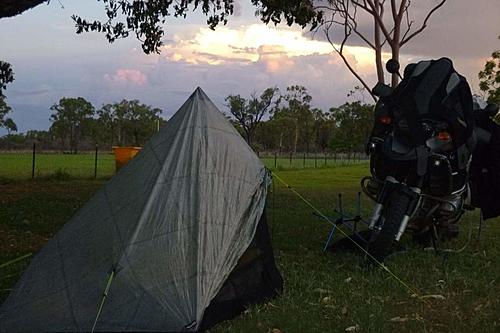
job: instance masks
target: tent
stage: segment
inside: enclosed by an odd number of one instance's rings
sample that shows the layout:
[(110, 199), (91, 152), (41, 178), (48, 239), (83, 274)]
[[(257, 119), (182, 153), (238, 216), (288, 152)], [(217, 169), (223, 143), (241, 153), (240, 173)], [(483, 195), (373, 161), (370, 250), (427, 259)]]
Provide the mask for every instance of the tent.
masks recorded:
[(199, 87), (163, 128), (146, 143), (140, 153), (124, 167), (79, 210), (76, 214), (37, 254), (0, 309), (0, 332), (81, 331), (182, 331), (189, 332), (203, 330), (242, 311), (246, 305), (261, 302), (280, 293), (283, 281), (275, 265), (265, 218), (264, 208), (270, 176), (262, 163), (230, 123)]

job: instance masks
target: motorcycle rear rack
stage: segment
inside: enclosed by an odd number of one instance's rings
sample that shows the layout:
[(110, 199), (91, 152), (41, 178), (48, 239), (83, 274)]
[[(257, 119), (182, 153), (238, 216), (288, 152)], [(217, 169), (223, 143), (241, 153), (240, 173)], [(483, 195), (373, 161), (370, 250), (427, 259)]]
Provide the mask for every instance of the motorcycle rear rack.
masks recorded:
[(332, 241), (334, 237), (335, 233), (337, 229), (343, 226), (347, 229), (350, 234), (347, 234), (350, 238), (353, 234), (364, 244), (362, 245), (367, 245), (369, 240), (364, 238), (359, 232), (358, 228), (360, 223), (369, 226), (369, 221), (365, 219), (361, 216), (361, 192), (358, 191), (356, 201), (356, 211), (354, 215), (350, 215), (344, 212), (342, 197), (342, 193), (338, 195), (338, 201), (337, 208), (334, 209), (335, 217), (321, 215), (313, 211), (313, 215), (332, 224), (332, 228), (323, 247), (323, 252), (326, 252)]

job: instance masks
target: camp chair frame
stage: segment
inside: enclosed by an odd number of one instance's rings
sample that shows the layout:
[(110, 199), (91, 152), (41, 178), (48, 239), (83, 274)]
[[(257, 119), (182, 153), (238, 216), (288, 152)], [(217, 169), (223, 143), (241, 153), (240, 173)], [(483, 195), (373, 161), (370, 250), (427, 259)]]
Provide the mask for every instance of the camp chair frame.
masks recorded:
[(326, 252), (332, 241), (334, 236), (337, 229), (343, 226), (345, 227), (351, 235), (355, 235), (360, 241), (366, 245), (369, 242), (358, 231), (358, 227), (360, 223), (368, 226), (370, 223), (361, 216), (361, 192), (358, 192), (356, 202), (356, 211), (354, 215), (349, 215), (345, 213), (343, 207), (342, 194), (338, 194), (338, 202), (337, 207), (334, 211), (335, 217), (323, 216), (313, 212), (313, 215), (333, 224), (323, 248), (323, 252)]

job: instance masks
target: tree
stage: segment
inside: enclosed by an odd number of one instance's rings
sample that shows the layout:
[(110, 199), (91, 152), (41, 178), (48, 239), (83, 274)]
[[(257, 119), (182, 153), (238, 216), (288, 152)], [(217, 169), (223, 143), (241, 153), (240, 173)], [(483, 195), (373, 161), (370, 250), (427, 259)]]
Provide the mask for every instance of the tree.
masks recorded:
[(479, 72), (478, 77), (479, 75), (480, 82), (479, 84), (480, 90), (486, 94), (488, 102), (493, 103), (500, 105), (500, 50), (498, 50), (493, 52), (490, 58), (486, 62), (483, 70)]
[(229, 109), (229, 114), (230, 118), (234, 119), (241, 129), (242, 129), (244, 138), (249, 145), (251, 145), (253, 141), (253, 137), (256, 130), (264, 116), (269, 115), (272, 111), (272, 105), (278, 102), (274, 99), (279, 91), (279, 89), (275, 87), (273, 88), (267, 88), (258, 98), (255, 92), (251, 94), (251, 98), (247, 100), (239, 95), (230, 95), (225, 100)]
[(15, 123), (11, 118), (7, 118), (4, 122), (3, 125), (7, 130), (9, 135), (13, 132), (17, 132), (18, 129), (16, 124)]
[(11, 17), (20, 14), (25, 11), (41, 4), (50, 0), (2, 0), (0, 7), (0, 18)]
[(128, 145), (133, 145), (138, 146), (143, 145), (146, 140), (157, 131), (157, 127), (161, 122), (160, 115), (163, 110), (142, 104), (137, 100), (128, 101), (123, 99), (120, 103), (107, 104), (97, 111), (98, 118), (97, 121), (97, 127), (99, 132), (103, 133), (102, 137), (104, 141), (110, 143), (111, 145), (115, 143), (121, 146)]
[[(96, 31), (104, 34), (107, 40), (112, 43), (119, 38), (125, 38), (133, 34), (140, 40), (145, 53), (159, 52), (164, 34), (164, 25), (166, 18), (170, 16), (186, 18), (189, 12), (200, 11), (207, 16), (207, 23), (212, 30), (220, 23), (226, 23), (228, 18), (234, 11), (234, 0), (181, 0), (177, 1), (163, 0), (96, 0), (103, 3), (106, 20), (86, 20), (75, 14), (72, 17), (75, 23), (77, 33)], [(43, 3), (47, 3), (51, 0), (3, 0), (0, 4), (0, 18), (11, 17), (22, 13)]]
[[(393, 59), (399, 60), (400, 49), (414, 37), (422, 32), (427, 27), (430, 17), (448, 0), (441, 0), (429, 10), (418, 28), (414, 28), (414, 22), (410, 17), (411, 0), (392, 0), (387, 5), (385, 0), (250, 0), (257, 9), (256, 14), (266, 23), (280, 24), (283, 18), (288, 25), (297, 24), (304, 28), (309, 24), (312, 30), (321, 26), (326, 28), (327, 38), (333, 26), (339, 26), (343, 32), (342, 41), (339, 48), (332, 43), (336, 52), (340, 55), (351, 72), (368, 88), (366, 84), (348, 61), (344, 54), (344, 46), (353, 34), (362, 39), (367, 45), (375, 50), (375, 61), (377, 69), (378, 81), (383, 82), (382, 50), (386, 42), (390, 47)], [(189, 12), (200, 11), (207, 16), (207, 24), (213, 30), (220, 22), (225, 24), (234, 11), (234, 0), (182, 0), (178, 1), (146, 0), (97, 0), (103, 3), (106, 20), (87, 20), (77, 15), (73, 15), (77, 33), (96, 31), (105, 35), (106, 39), (111, 43), (120, 38), (125, 38), (133, 34), (140, 40), (145, 53), (159, 52), (164, 34), (164, 23), (169, 16), (186, 18)], [(0, 18), (18, 14), (27, 9), (48, 1), (49, 0), (6, 0), (0, 7)], [(369, 36), (359, 28), (359, 14), (367, 16), (373, 20), (373, 37)], [(391, 14), (390, 20), (385, 20), (384, 14), (388, 10)], [(392, 81), (393, 85), (397, 84), (398, 77), (393, 74)], [(392, 20), (392, 27), (386, 24)]]
[(10, 106), (6, 103), (6, 96), (4, 95), (4, 91), (9, 83), (14, 82), (14, 76), (11, 65), (8, 63), (0, 60), (0, 127), (6, 127), (10, 135), (10, 131), (17, 131), (17, 127), (14, 121), (10, 118), (6, 118), (6, 115), (12, 110)]
[(296, 153), (299, 142), (299, 138), (302, 134), (303, 141), (307, 146), (309, 148), (310, 139), (312, 135), (310, 128), (313, 123), (313, 117), (311, 109), (311, 105), (312, 97), (308, 94), (307, 89), (303, 86), (295, 85), (287, 87), (285, 95), (281, 96), (280, 100), (283, 102), (274, 113), (273, 120), (280, 121), (284, 123), (289, 123), (288, 127), (293, 129), (293, 140), (292, 147), (294, 153)]
[(77, 154), (79, 142), (86, 133), (88, 131), (89, 125), (94, 114), (94, 108), (91, 103), (81, 97), (76, 98), (62, 98), (58, 104), (54, 104), (50, 109), (54, 112), (50, 117), (52, 124), (50, 130), (53, 133), (60, 139), (63, 146), (68, 139), (70, 150), (71, 152)]
[[(369, 47), (375, 51), (375, 63), (379, 82), (384, 82), (384, 67), (382, 61), (382, 51), (387, 44), (390, 49), (392, 58), (399, 61), (401, 48), (416, 36), (426, 29), (433, 14), (444, 5), (447, 0), (441, 0), (429, 9), (421, 23), (415, 28), (415, 22), (410, 16), (411, 0), (393, 0), (389, 1), (383, 0), (325, 0), (321, 1), (305, 0), (282, 1), (278, 0), (252, 0), (254, 4), (260, 5), (259, 13), (263, 21), (279, 24), (283, 17), (288, 25), (298, 24), (304, 27), (310, 23), (312, 29), (321, 28), (337, 54), (342, 58), (345, 64), (354, 76), (360, 81), (367, 91), (372, 91), (347, 58), (345, 54), (345, 46), (353, 35), (359, 38)], [(372, 36), (361, 29), (360, 22), (365, 18), (371, 19), (373, 24)], [(338, 47), (333, 38), (334, 31), (336, 27), (340, 29), (340, 43)], [(391, 81), (394, 87), (398, 82), (398, 76), (394, 74)], [(384, 15), (389, 11), (389, 19)]]
[(330, 112), (324, 112), (318, 109), (313, 110), (314, 122), (315, 130), (314, 128), (315, 138), (315, 143), (320, 150), (325, 151), (328, 147), (331, 141), (333, 134), (335, 130), (335, 124), (333, 120)]
[(110, 43), (114, 42), (117, 38), (127, 38), (132, 32), (142, 43), (142, 48), (145, 53), (159, 52), (164, 34), (164, 24), (168, 16), (180, 17), (185, 18), (189, 12), (200, 10), (203, 14), (207, 16), (207, 23), (212, 30), (221, 22), (225, 24), (228, 16), (232, 14), (234, 9), (234, 0), (200, 0), (158, 1), (138, 0), (134, 1), (124, 0), (101, 0), (104, 3), (107, 20), (103, 21), (96, 20), (88, 21), (77, 15), (72, 16), (77, 28), (76, 33), (92, 31), (102, 32)]
[(370, 133), (373, 122), (373, 118), (372, 113), (373, 105), (365, 104), (357, 101), (350, 103), (346, 103), (337, 108), (331, 108), (330, 111), (332, 118), (335, 124), (335, 129), (333, 132), (333, 136), (330, 142), (330, 148), (350, 152), (362, 149)]

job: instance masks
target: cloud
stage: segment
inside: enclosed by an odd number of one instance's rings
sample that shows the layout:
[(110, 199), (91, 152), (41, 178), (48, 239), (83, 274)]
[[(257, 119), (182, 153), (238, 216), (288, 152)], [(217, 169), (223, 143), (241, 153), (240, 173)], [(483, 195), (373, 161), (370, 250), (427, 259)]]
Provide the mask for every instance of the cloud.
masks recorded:
[(233, 16), (238, 17), (240, 17), (242, 14), (242, 6), (239, 0), (235, 0), (233, 6)]
[(259, 57), (258, 62), (263, 63), (267, 72), (274, 73), (286, 71), (290, 70), (294, 67), (295, 63), (292, 58), (288, 56), (284, 47), (280, 45), (262, 45), (257, 50)]
[[(188, 64), (197, 65), (227, 66), (228, 64), (235, 63), (247, 66), (253, 63), (263, 63), (266, 71), (270, 72), (287, 71), (291, 70), (295, 64), (295, 57), (318, 55), (327, 55), (333, 58), (337, 57), (331, 44), (325, 41), (314, 40), (301, 30), (286, 28), (279, 28), (258, 24), (246, 25), (230, 28), (226, 27), (218, 28), (214, 31), (207, 28), (199, 28), (193, 32), (175, 35), (162, 49), (161, 57), (172, 62), (183, 62)], [(373, 64), (374, 54), (371, 49), (360, 46), (348, 46), (344, 49), (344, 53), (356, 70), (366, 73), (373, 71)], [(384, 54), (384, 58), (389, 58), (389, 54)]]
[(235, 28), (220, 27), (213, 31), (207, 28), (201, 28), (193, 34), (176, 35), (173, 41), (162, 48), (162, 55), (172, 61), (182, 61), (194, 64), (204, 63), (214, 65), (221, 65), (230, 62), (254, 62), (259, 61), (263, 47), (280, 48), (280, 51), (290, 57), (315, 54), (328, 54), (332, 52), (331, 46), (325, 42), (311, 40), (303, 35), (301, 31), (275, 28), (259, 24), (248, 25)]
[(18, 90), (14, 89), (13, 89), (9, 91), (9, 96), (11, 96), (15, 98), (20, 97), (20, 98), (29, 96), (33, 96), (44, 95), (48, 93), (54, 88), (50, 86), (45, 84), (44, 84), (41, 85), (33, 89)]
[(134, 85), (143, 86), (147, 84), (147, 77), (144, 73), (139, 70), (135, 69), (117, 69), (114, 74), (105, 74), (104, 77), (105, 80), (112, 83), (123, 84), (130, 83)]
[[(231, 94), (238, 94), (247, 97), (254, 92), (259, 93), (269, 87), (277, 86), (284, 92), (287, 86), (298, 84), (306, 86), (313, 97), (313, 104), (326, 110), (332, 106), (344, 103), (347, 98), (347, 93), (357, 84), (338, 56), (329, 54), (315, 54), (300, 56), (290, 56), (279, 46), (262, 46), (256, 50), (259, 60), (244, 63), (227, 61), (223, 66), (213, 65), (206, 63), (190, 63), (183, 61), (175, 62), (163, 57), (153, 69), (148, 73), (149, 85), (147, 89), (142, 89), (139, 93), (146, 94), (153, 105), (161, 105), (167, 103), (164, 115), (168, 117), (177, 109), (197, 86), (202, 87), (221, 110), (225, 109), (225, 97)], [(376, 79), (374, 75), (362, 75), (371, 85)], [(161, 96), (161, 100), (154, 101), (155, 96)], [(369, 95), (365, 101), (369, 102)]]

